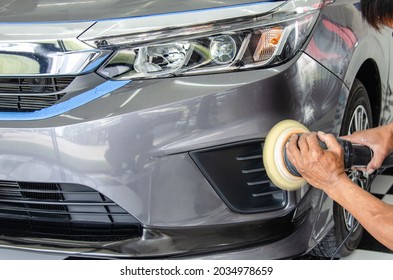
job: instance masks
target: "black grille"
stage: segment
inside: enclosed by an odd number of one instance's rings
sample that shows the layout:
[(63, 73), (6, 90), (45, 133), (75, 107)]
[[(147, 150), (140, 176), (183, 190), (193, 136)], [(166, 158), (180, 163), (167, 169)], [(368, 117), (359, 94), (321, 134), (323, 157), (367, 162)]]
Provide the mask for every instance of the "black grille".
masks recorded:
[(43, 109), (51, 106), (58, 102), (65, 94), (64, 90), (74, 79), (74, 77), (47, 77), (43, 78), (39, 77), (32, 77), (30, 78), (0, 78), (0, 111), (13, 112), (29, 112)]
[(262, 140), (260, 141), (250, 142), (223, 146), (210, 149), (192, 152), (191, 156), (199, 168), (226, 204), (234, 211), (241, 213), (252, 213), (276, 210), (284, 207), (287, 203), (287, 193), (275, 186), (269, 179), (264, 168), (262, 158)]
[(0, 181), (0, 234), (8, 236), (39, 237), (56, 238), (87, 241), (114, 241), (137, 237), (141, 237), (141, 227), (137, 220), (111, 200), (98, 192), (86, 186), (74, 184), (37, 183)]

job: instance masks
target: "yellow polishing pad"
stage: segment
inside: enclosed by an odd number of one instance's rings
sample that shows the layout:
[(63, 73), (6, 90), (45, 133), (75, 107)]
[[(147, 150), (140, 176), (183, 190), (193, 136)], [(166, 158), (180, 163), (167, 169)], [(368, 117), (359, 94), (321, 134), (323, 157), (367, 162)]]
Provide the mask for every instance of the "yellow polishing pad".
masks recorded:
[(278, 187), (284, 190), (290, 190), (290, 191), (298, 189), (305, 183), (305, 179), (301, 177), (295, 176), (290, 173), (287, 168), (284, 161), (284, 147), (290, 137), (294, 134), (310, 132), (303, 124), (293, 120), (285, 120), (278, 123), (271, 129), (266, 138), (263, 148), (263, 163), (268, 176), (273, 183)]

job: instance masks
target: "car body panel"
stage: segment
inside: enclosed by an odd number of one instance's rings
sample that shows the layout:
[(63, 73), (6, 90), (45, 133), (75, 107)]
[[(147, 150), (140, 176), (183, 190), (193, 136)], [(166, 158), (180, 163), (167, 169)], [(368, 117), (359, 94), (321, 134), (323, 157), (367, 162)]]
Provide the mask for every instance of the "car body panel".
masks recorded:
[(266, 1), (262, 3), (245, 3), (241, 5), (227, 6), (225, 8), (225, 13), (220, 13), (221, 8), (201, 9), (172, 13), (157, 14), (119, 19), (110, 19), (98, 22), (79, 37), (83, 41), (93, 41), (99, 38), (112, 37), (130, 34), (149, 32), (162, 29), (162, 22), (164, 22), (173, 29), (201, 25), (208, 23), (213, 23), (232, 19), (236, 17), (248, 17), (257, 14), (267, 14), (282, 5), (285, 1)]
[(222, 2), (211, 0), (196, 1), (188, 0), (140, 0), (136, 1), (118, 0), (101, 0), (79, 1), (73, 0), (56, 2), (49, 0), (5, 0), (0, 7), (0, 17), (2, 22), (42, 22), (65, 21), (85, 21), (116, 18), (122, 18), (139, 16), (179, 12), (230, 6), (261, 2), (276, 2), (279, 0), (229, 0)]
[[(78, 108), (48, 119), (23, 121), (18, 119), (18, 127), (25, 127), (17, 132), (10, 128), (0, 128), (2, 156), (8, 159), (8, 165), (13, 166), (11, 174), (6, 168), (0, 170), (1, 178), (7, 180), (36, 181), (45, 173), (44, 181), (80, 183), (93, 187), (117, 202), (145, 225), (190, 226), (253, 220), (274, 215), (268, 213), (250, 216), (238, 215), (226, 208), (190, 160), (187, 153), (194, 150), (251, 139), (264, 138), (271, 126), (282, 118), (301, 118), (309, 126), (332, 127), (337, 112), (341, 111), (337, 97), (325, 95), (323, 91), (317, 89), (326, 86), (330, 88), (344, 89), (340, 81), (306, 55), (302, 55), (294, 65), (290, 64), (270, 70), (274, 75), (262, 71), (221, 75), (221, 86), (217, 82), (217, 76), (204, 76), (143, 82), (135, 87), (132, 83), (128, 86), (90, 102), (87, 106), (94, 109)], [(309, 83), (301, 80), (305, 73), (319, 71), (322, 78)], [(44, 123), (55, 125), (57, 118), (77, 123), (47, 128)], [(324, 107), (304, 114), (304, 108), (309, 108), (311, 103), (322, 103)], [(17, 168), (20, 153), (32, 153), (27, 161)], [(172, 94), (165, 95), (157, 90), (157, 86), (164, 87)], [(196, 86), (206, 90), (193, 93), (188, 89)], [(105, 107), (114, 114), (109, 117), (100, 108)], [(276, 98), (289, 100), (285, 103), (276, 102)], [(81, 113), (93, 115), (82, 119)], [(152, 106), (152, 99), (160, 105)], [(283, 78), (288, 79), (288, 83), (282, 83)], [(196, 199), (203, 192), (203, 198)], [(288, 87), (297, 82), (298, 86)], [(115, 185), (107, 189), (109, 183)], [(189, 92), (190, 98), (183, 92)], [(86, 139), (86, 130), (90, 136)], [(167, 205), (173, 206), (168, 210)]]
[[(359, 2), (355, 1), (351, 1), (339, 0), (325, 7), (321, 16), (321, 23), (317, 26), (315, 31), (314, 42), (310, 43), (305, 51), (345, 82), (348, 88), (350, 88), (363, 63), (368, 60), (372, 60), (377, 65), (382, 83), (382, 92), (386, 92), (388, 84), (388, 73), (390, 73), (390, 67), (392, 60), (390, 55), (392, 44), (391, 39), (386, 42), (383, 39), (390, 37), (392, 32), (390, 28), (386, 27), (379, 31), (373, 30), (369, 28), (365, 28), (364, 24), (353, 24), (353, 22), (363, 22), (358, 6)], [(315, 41), (325, 42), (329, 42), (329, 45), (322, 45), (315, 44)], [(385, 59), (389, 58), (388, 64)]]

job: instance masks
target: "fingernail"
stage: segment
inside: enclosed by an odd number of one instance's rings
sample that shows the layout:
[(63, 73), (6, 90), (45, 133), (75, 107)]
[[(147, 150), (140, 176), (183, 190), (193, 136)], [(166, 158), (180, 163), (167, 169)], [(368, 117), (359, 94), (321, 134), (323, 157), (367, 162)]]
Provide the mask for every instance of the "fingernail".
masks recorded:
[(322, 131), (318, 131), (318, 134), (323, 135), (324, 135), (326, 134)]
[(370, 174), (371, 174), (375, 172), (375, 169), (370, 169), (366, 172)]

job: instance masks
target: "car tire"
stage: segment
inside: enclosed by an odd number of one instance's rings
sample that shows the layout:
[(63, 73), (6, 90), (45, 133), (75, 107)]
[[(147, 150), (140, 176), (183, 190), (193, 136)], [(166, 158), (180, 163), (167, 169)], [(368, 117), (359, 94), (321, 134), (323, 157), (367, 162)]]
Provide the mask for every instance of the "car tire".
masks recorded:
[[(333, 201), (333, 209), (334, 227), (314, 249), (309, 254), (324, 258), (337, 258), (349, 255), (360, 243), (364, 229), (353, 217), (350, 213), (337, 203)], [(341, 127), (340, 135), (346, 135), (351, 134), (356, 131), (373, 127), (372, 112), (371, 107), (366, 88), (359, 80), (355, 80), (350, 92)], [(375, 175), (369, 175), (364, 172), (356, 171), (352, 171), (347, 174), (352, 180), (365, 190), (369, 191), (370, 187)], [(341, 246), (340, 251), (336, 250)]]

